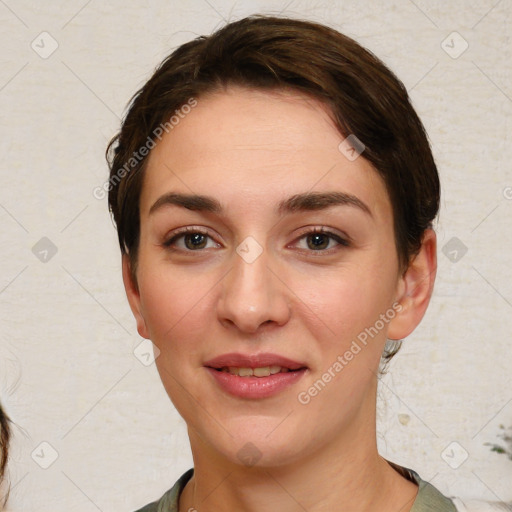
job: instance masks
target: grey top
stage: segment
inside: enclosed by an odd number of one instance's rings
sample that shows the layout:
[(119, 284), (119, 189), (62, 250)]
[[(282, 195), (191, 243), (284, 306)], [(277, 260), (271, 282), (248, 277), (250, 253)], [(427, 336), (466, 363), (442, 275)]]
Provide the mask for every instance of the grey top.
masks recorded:
[[(416, 483), (419, 488), (418, 493), (410, 512), (457, 512), (452, 500), (444, 496), (433, 486), (429, 483), (421, 479), (417, 473), (409, 469), (389, 463), (399, 472), (408, 479)], [(191, 468), (180, 477), (171, 489), (166, 492), (160, 499), (147, 505), (135, 512), (178, 512), (178, 504), (180, 495), (186, 484), (193, 475), (194, 470)]]

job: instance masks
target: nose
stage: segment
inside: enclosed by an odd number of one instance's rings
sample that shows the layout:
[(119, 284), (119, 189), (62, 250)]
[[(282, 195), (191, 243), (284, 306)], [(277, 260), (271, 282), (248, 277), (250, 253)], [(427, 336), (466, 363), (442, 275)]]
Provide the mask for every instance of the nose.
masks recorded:
[(287, 287), (280, 278), (276, 268), (272, 269), (265, 250), (255, 261), (245, 260), (237, 254), (234, 255), (233, 267), (222, 281), (222, 290), (218, 301), (217, 308), (219, 321), (224, 325), (235, 326), (241, 331), (248, 333), (256, 333), (265, 324), (284, 325), (290, 318), (290, 300)]

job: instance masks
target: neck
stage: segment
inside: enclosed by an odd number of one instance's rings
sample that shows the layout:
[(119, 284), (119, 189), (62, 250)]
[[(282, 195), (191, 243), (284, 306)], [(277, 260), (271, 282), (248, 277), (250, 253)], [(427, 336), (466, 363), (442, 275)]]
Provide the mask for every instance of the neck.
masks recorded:
[(382, 512), (395, 511), (408, 512), (412, 506), (418, 490), (417, 486), (403, 477), (378, 454), (375, 437), (375, 421), (357, 422), (333, 442), (316, 449), (314, 453), (290, 464), (262, 467), (247, 467), (227, 460), (204, 444), (200, 437), (189, 431), (194, 463), (194, 475), (185, 488), (180, 499), (180, 512), (195, 510), (203, 512), (242, 510), (246, 512), (257, 512), (271, 507), (282, 512), (296, 512), (301, 509), (310, 512), (324, 512), (341, 509), (351, 511), (364, 512), (378, 510)]

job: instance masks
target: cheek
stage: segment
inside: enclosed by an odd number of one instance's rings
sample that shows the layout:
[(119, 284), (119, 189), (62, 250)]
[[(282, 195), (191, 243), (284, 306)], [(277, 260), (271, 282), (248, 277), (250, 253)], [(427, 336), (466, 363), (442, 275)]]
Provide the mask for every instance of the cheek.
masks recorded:
[(144, 318), (151, 338), (161, 351), (178, 351), (183, 348), (184, 344), (188, 343), (187, 350), (194, 350), (189, 341), (200, 338), (200, 333), (211, 323), (211, 319), (206, 320), (205, 316), (212, 315), (213, 307), (212, 303), (215, 290), (215, 281), (209, 279), (207, 275), (198, 272), (195, 277), (185, 274), (177, 269), (165, 273), (148, 275), (138, 281), (141, 295), (141, 304)]
[[(193, 409), (201, 400), (201, 392), (196, 392), (190, 384), (196, 371), (204, 357), (205, 342), (211, 342), (211, 326), (213, 325), (215, 281), (211, 283), (207, 276), (199, 274), (195, 279), (176, 270), (162, 275), (143, 280), (140, 286), (144, 315), (151, 339), (160, 352), (155, 362), (163, 385), (174, 406), (184, 418), (194, 417)], [(191, 387), (189, 393), (184, 393), (183, 389)], [(194, 400), (190, 400), (190, 395), (195, 396)]]
[(300, 316), (310, 324), (310, 329), (317, 339), (331, 340), (337, 346), (348, 343), (367, 327), (371, 326), (390, 305), (390, 300), (394, 290), (392, 280), (375, 272), (367, 271), (369, 267), (351, 265), (345, 269), (326, 274), (306, 277), (302, 275), (293, 286), (299, 299), (297, 306), (301, 311)]

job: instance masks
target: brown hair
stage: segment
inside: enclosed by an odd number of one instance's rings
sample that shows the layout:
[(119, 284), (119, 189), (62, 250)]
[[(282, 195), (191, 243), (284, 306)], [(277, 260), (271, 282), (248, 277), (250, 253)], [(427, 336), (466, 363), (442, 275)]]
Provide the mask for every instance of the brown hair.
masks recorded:
[[(7, 415), (0, 404), (0, 490), (1, 492), (3, 482), (8, 459), (8, 455), (10, 435), (10, 421)], [(7, 500), (7, 494), (5, 497), (0, 496), (0, 508), (4, 505)]]
[(169, 121), (190, 101), (232, 85), (261, 89), (292, 89), (321, 101), (327, 106), (342, 136), (355, 135), (365, 146), (363, 157), (369, 161), (384, 180), (393, 209), (396, 246), (400, 267), (404, 271), (421, 246), (423, 234), (438, 213), (440, 186), (437, 170), (424, 128), (411, 104), (405, 87), (381, 61), (349, 37), (321, 24), (293, 19), (255, 15), (228, 24), (208, 37), (202, 36), (179, 47), (163, 61), (150, 79), (133, 97), (120, 131), (111, 141), (107, 150), (111, 178), (107, 183), (109, 204), (117, 227), (121, 251), (129, 255), (135, 283), (140, 223), (139, 216), (139, 201), (147, 152), (165, 126), (167, 131), (173, 127)]
[(405, 270), (410, 259), (419, 249), (424, 231), (430, 226), (438, 211), (440, 190), (437, 170), (423, 126), (411, 104), (405, 87), (381, 61), (353, 40), (331, 28), (316, 23), (292, 19), (255, 15), (226, 25), (208, 37), (202, 36), (179, 47), (163, 61), (150, 79), (133, 97), (120, 131), (111, 141), (107, 150), (110, 173), (108, 201), (117, 227), (121, 252), (127, 253), (135, 267), (139, 235), (139, 204), (144, 166), (147, 159), (147, 149), (154, 146), (155, 131), (172, 117), (186, 103), (207, 93), (218, 91), (231, 84), (261, 89), (292, 89), (309, 95), (327, 104), (342, 136), (354, 135), (365, 145), (364, 156), (375, 168), (385, 182), (393, 209), (397, 251), (401, 267)]

